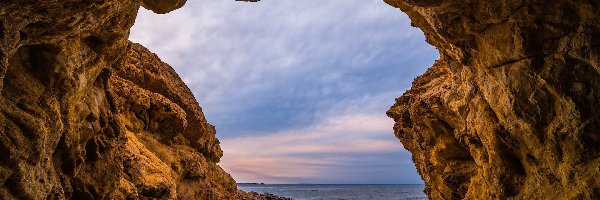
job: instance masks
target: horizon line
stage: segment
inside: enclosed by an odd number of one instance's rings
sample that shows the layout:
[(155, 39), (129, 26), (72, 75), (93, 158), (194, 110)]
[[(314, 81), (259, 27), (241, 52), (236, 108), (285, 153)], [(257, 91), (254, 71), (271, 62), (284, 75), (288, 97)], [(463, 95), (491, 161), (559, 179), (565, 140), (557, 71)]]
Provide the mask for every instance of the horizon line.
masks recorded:
[(241, 184), (260, 185), (426, 185), (423, 183), (265, 183), (244, 182), (235, 184)]

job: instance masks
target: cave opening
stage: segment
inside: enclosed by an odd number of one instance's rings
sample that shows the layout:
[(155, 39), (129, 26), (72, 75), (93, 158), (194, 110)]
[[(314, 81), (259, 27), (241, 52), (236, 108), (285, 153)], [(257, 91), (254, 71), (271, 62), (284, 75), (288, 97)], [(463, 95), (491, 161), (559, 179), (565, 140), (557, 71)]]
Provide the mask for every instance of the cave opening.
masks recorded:
[(426, 43), (422, 31), (410, 26), (410, 21), (405, 14), (380, 0), (336, 0), (324, 2), (316, 0), (298, 2), (287, 0), (252, 3), (231, 1), (214, 2), (198, 1), (189, 2), (183, 8), (164, 15), (158, 15), (141, 8), (129, 39), (147, 47), (175, 69), (193, 92), (209, 122), (215, 126), (224, 152), (220, 165), (239, 182), (290, 183), (346, 183), (423, 184), (409, 155), (393, 133), (393, 120), (386, 117), (386, 111), (403, 92), (409, 88), (413, 79), (424, 72), (439, 56), (435, 48)]

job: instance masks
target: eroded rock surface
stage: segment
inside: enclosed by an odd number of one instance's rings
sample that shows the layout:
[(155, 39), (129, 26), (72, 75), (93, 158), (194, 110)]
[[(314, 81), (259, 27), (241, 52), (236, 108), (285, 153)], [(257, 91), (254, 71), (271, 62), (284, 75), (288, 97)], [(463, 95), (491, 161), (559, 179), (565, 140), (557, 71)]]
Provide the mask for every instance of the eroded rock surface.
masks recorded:
[(423, 30), (429, 43), (437, 47), (441, 57), (426, 73), (415, 80), (412, 88), (399, 98), (387, 114), (395, 120), (395, 134), (412, 154), (419, 172), (426, 184), (426, 193), (433, 199), (600, 199), (600, 100), (600, 1), (559, 0), (553, 1), (530, 0), (490, 1), (447, 0), (385, 0), (389, 4), (399, 8), (410, 16), (414, 26)]
[(222, 155), (213, 125), (207, 123), (194, 97), (172, 68), (142, 46), (128, 42), (129, 29), (134, 23), (137, 11), (141, 4), (160, 13), (169, 11), (183, 5), (184, 1), (84, 1), (80, 0), (60, 1), (10, 1), (0, 1), (0, 199), (143, 199), (147, 198), (168, 199), (238, 199), (238, 193), (234, 180), (216, 164)]

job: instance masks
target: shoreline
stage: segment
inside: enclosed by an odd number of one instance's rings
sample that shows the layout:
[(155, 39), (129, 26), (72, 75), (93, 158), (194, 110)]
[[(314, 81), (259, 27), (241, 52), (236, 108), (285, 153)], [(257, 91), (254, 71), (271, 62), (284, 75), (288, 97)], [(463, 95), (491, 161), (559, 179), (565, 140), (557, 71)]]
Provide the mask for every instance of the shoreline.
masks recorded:
[(252, 191), (247, 192), (249, 191), (238, 190), (238, 194), (241, 200), (293, 200), (290, 198), (277, 196), (277, 195), (270, 193), (260, 193)]

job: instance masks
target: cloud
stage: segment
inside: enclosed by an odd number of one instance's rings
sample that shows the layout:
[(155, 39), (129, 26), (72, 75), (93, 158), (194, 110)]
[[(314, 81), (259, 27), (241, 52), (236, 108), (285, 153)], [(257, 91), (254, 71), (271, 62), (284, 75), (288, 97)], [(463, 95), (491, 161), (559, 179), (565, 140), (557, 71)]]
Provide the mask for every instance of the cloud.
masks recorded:
[(165, 61), (175, 67), (184, 80), (193, 91), (204, 109), (207, 118), (216, 126), (222, 138), (241, 134), (240, 129), (254, 132), (283, 130), (292, 126), (305, 126), (314, 123), (314, 113), (323, 110), (324, 102), (332, 102), (407, 88), (414, 77), (424, 71), (437, 56), (433, 48), (426, 44), (420, 31), (409, 26), (408, 18), (402, 13), (379, 0), (333, 0), (329, 1), (311, 0), (298, 1), (280, 0), (249, 4), (231, 1), (191, 1), (183, 8), (167, 15), (157, 15), (142, 9), (130, 38), (147, 46)]
[[(256, 137), (250, 136), (237, 137), (232, 139), (224, 140), (223, 143), (227, 145), (226, 149), (235, 154), (262, 155), (310, 153), (349, 153), (372, 152), (381, 152), (396, 148), (401, 148), (397, 141), (386, 141), (375, 138), (381, 134), (387, 135), (393, 125), (393, 121), (382, 114), (376, 115), (356, 115), (338, 116), (325, 120), (321, 123), (307, 128), (288, 130), (268, 135), (264, 135)], [(270, 144), (265, 148), (263, 144)]]
[[(394, 174), (393, 170), (399, 170), (402, 165), (412, 166), (412, 162), (406, 159), (402, 160), (398, 157), (406, 153), (401, 144), (389, 133), (394, 121), (380, 114), (370, 114), (366, 115), (348, 114), (350, 115), (334, 116), (310, 127), (279, 132), (266, 135), (239, 137), (223, 140), (222, 147), (226, 153), (222, 160), (221, 165), (231, 173), (240, 182), (254, 182), (283, 183), (308, 181), (313, 182), (341, 182), (345, 183), (362, 182), (354, 176), (358, 172), (376, 173), (380, 171)], [(382, 158), (378, 156), (383, 154), (388, 155), (396, 155), (397, 157)], [(415, 183), (415, 180), (405, 181)]]
[[(264, 0), (259, 3), (243, 3), (230, 0), (198, 0), (189, 2), (183, 8), (165, 15), (157, 15), (142, 9), (132, 30), (130, 39), (147, 47), (175, 69), (193, 92), (202, 107), (208, 121), (216, 126), (218, 138), (222, 140), (226, 160), (238, 162), (234, 165), (223, 161), (235, 177), (241, 177), (238, 173), (253, 171), (257, 178), (269, 176), (283, 177), (285, 168), (280, 165), (282, 173), (258, 175), (261, 168), (278, 161), (287, 163), (291, 167), (305, 163), (315, 167), (302, 169), (304, 173), (323, 175), (325, 169), (335, 171), (333, 166), (338, 166), (337, 175), (348, 174), (344, 180), (357, 179), (381, 182), (393, 178), (411, 180), (417, 176), (415, 170), (401, 168), (410, 157), (393, 135), (391, 121), (384, 116), (386, 111), (410, 84), (414, 77), (424, 72), (438, 56), (434, 48), (426, 44), (422, 32), (410, 26), (408, 16), (380, 0)], [(228, 156), (242, 151), (230, 142), (249, 147), (267, 142), (279, 151), (288, 153), (271, 157), (239, 157), (228, 160)], [(381, 161), (359, 166), (354, 165), (370, 159)], [(289, 149), (281, 146), (294, 140), (285, 138), (297, 138)], [(350, 172), (368, 169), (372, 172), (361, 174)], [(289, 179), (270, 177), (282, 182)], [(385, 176), (395, 171), (396, 175)]]

